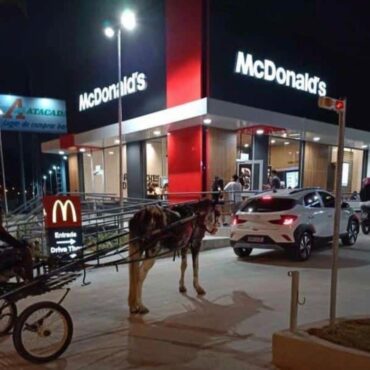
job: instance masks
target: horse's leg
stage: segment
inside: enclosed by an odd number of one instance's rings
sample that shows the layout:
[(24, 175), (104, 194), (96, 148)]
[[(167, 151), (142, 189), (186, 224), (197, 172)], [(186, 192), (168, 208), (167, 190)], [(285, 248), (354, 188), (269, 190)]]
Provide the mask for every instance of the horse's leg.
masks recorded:
[(179, 289), (180, 293), (186, 293), (187, 290), (185, 286), (185, 280), (184, 282), (186, 267), (187, 269), (187, 257), (188, 247), (186, 247), (181, 249), (181, 275), (179, 283)]
[(140, 246), (136, 243), (129, 243), (129, 254), (131, 262), (129, 264), (129, 291), (128, 302), (131, 313), (136, 313), (139, 311), (138, 300), (138, 296), (137, 291), (138, 293), (139, 274), (140, 266), (139, 262), (133, 262), (136, 260), (140, 259), (141, 255), (140, 250)]
[(191, 245), (191, 249), (193, 266), (193, 285), (198, 295), (205, 295), (206, 293), (204, 289), (200, 286), (199, 281), (199, 253), (201, 246), (201, 240), (194, 240)]
[(143, 305), (142, 300), (142, 290), (143, 284), (147, 275), (149, 271), (153, 266), (155, 262), (155, 257), (154, 257), (157, 253), (157, 249), (156, 247), (153, 251), (148, 253), (149, 257), (153, 257), (152, 258), (146, 259), (143, 261), (139, 269), (139, 278), (137, 288), (137, 297), (138, 309), (137, 313), (141, 314), (145, 314), (149, 312), (148, 308)]

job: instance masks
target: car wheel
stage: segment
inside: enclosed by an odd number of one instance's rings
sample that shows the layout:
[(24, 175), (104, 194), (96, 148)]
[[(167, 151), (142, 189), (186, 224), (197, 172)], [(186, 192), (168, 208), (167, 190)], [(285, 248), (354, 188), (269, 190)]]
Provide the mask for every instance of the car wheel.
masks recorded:
[(251, 253), (253, 249), (254, 248), (246, 248), (242, 247), (244, 248), (234, 248), (234, 253), (239, 257), (248, 257)]
[(354, 245), (356, 243), (359, 232), (359, 223), (355, 218), (351, 218), (348, 224), (347, 231), (347, 232), (345, 236), (341, 238), (343, 245), (348, 246)]
[(368, 233), (369, 235), (370, 229), (370, 224), (369, 226), (368, 222), (362, 222), (361, 225), (362, 232), (367, 235)]
[(299, 261), (303, 261), (307, 260), (310, 256), (312, 251), (313, 242), (313, 238), (311, 233), (307, 231), (303, 231), (299, 236), (296, 241), (291, 252), (291, 257), (295, 260)]

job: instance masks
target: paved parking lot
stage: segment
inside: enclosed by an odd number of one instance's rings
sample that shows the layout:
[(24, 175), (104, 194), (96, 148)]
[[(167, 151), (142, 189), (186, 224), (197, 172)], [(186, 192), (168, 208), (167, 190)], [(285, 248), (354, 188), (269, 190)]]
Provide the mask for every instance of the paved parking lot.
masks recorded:
[[(329, 302), (331, 251), (326, 247), (314, 252), (309, 262), (301, 263), (290, 262), (283, 253), (266, 251), (253, 254), (249, 260), (238, 260), (230, 248), (204, 251), (200, 256), (202, 286), (208, 291), (204, 298), (197, 297), (191, 285), (191, 268), (187, 276), (188, 295), (178, 294), (179, 260), (174, 262), (170, 258), (158, 261), (148, 277), (144, 291), (144, 302), (152, 312), (142, 317), (130, 317), (126, 301), (128, 286), (127, 268), (123, 266), (117, 274), (114, 269), (106, 268), (94, 271), (88, 275), (92, 285), (81, 287), (81, 282), (75, 283), (65, 305), (72, 315), (75, 327), (74, 339), (68, 351), (57, 362), (42, 366), (29, 365), (20, 359), (14, 351), (10, 338), (0, 338), (0, 369), (169, 369), (273, 369), (271, 362), (271, 336), (273, 332), (288, 327), (290, 288), (290, 279), (286, 274), (291, 270), (301, 270), (301, 296), (306, 296), (306, 304), (300, 308), (299, 320), (301, 324), (324, 319), (328, 317)], [(370, 313), (370, 237), (361, 236), (356, 246), (351, 248), (341, 248), (338, 305), (338, 315), (360, 315)], [(57, 298), (54, 293), (48, 298)]]

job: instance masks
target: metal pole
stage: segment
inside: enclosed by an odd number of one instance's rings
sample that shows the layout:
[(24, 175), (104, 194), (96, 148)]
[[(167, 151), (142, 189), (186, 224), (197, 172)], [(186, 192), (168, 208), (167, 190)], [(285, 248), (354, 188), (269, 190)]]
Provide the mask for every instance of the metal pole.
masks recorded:
[(122, 186), (123, 174), (123, 162), (122, 153), (123, 149), (122, 142), (122, 100), (121, 77), (121, 30), (122, 29), (118, 28), (117, 37), (117, 43), (118, 65), (118, 78), (119, 86), (118, 109), (118, 129), (119, 151), (119, 197), (120, 205), (123, 206), (123, 190)]
[(49, 173), (50, 187), (50, 194), (53, 194), (52, 178), (52, 174), (50, 171)]
[(19, 144), (20, 167), (21, 173), (21, 177), (22, 195), (22, 199), (23, 205), (25, 205), (27, 201), (26, 196), (26, 184), (25, 177), (24, 158), (24, 154), (23, 137), (22, 132), (18, 132)]
[(337, 159), (337, 164), (335, 180), (335, 213), (334, 220), (333, 243), (332, 265), (331, 280), (330, 305), (330, 328), (334, 329), (336, 314), (337, 283), (338, 267), (338, 258), (339, 242), (340, 224), (342, 199), (342, 173), (344, 150), (345, 121), (346, 109), (346, 99), (344, 99), (344, 108), (338, 112), (339, 116), (338, 144)]
[(3, 150), (2, 135), (2, 131), (0, 128), (0, 147), (1, 163), (2, 181), (3, 190), (4, 198), (5, 214), (9, 213), (8, 212), (8, 205), (6, 187), (6, 181), (5, 172), (4, 159)]
[(299, 271), (289, 271), (288, 274), (292, 278), (291, 289), (291, 298), (290, 319), (290, 330), (291, 332), (295, 332), (297, 328), (298, 306), (299, 300), (298, 302), (299, 294)]

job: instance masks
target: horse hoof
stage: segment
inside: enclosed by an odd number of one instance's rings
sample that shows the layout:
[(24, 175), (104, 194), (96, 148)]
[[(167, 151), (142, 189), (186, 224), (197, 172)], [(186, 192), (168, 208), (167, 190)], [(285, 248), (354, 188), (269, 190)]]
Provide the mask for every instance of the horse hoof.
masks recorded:
[(130, 312), (131, 314), (135, 314), (139, 313), (139, 308), (137, 307), (130, 307)]
[(143, 306), (141, 306), (138, 311), (137, 313), (141, 314), (142, 315), (149, 313), (149, 309), (147, 307)]
[(187, 291), (186, 287), (184, 286), (180, 286), (179, 288), (179, 292), (182, 293), (186, 293)]
[(196, 291), (198, 295), (205, 295), (206, 293), (206, 292), (203, 288), (199, 287), (200, 288), (196, 288)]

